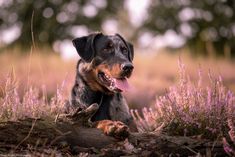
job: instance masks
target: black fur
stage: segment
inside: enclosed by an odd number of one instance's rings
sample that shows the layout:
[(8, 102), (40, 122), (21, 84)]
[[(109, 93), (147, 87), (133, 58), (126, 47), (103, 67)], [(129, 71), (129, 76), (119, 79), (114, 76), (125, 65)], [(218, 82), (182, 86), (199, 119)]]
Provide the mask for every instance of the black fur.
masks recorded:
[(86, 36), (79, 38), (74, 39), (72, 42), (78, 53), (82, 59), (88, 62), (90, 62), (95, 55), (94, 42), (95, 38), (99, 35), (101, 34), (98, 33), (96, 34), (92, 34), (88, 36)]
[(111, 77), (118, 78), (127, 78), (131, 76), (132, 68), (128, 73), (124, 73), (120, 67), (125, 63), (132, 64), (134, 53), (133, 47), (130, 43), (125, 41), (124, 38), (117, 34), (112, 36), (103, 35), (102, 33), (95, 33), (90, 35), (74, 39), (73, 43), (81, 58), (78, 62), (77, 67), (77, 71), (75, 83), (72, 89), (71, 96), (71, 104), (73, 109), (78, 107), (85, 108), (94, 103), (96, 103), (100, 105), (99, 109), (96, 114), (92, 117), (91, 121), (97, 121), (106, 119), (113, 120), (118, 120), (128, 124), (132, 121), (128, 106), (125, 99), (122, 95), (121, 91), (111, 89), (106, 85), (99, 80), (99, 74), (103, 72), (107, 72)]

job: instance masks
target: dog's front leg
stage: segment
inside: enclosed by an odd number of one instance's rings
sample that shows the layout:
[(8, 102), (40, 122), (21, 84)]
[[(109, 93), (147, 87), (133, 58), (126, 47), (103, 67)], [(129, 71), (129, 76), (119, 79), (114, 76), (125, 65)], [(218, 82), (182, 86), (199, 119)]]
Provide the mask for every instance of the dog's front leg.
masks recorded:
[(83, 126), (93, 126), (93, 122), (90, 121), (91, 117), (96, 113), (99, 108), (99, 105), (96, 103), (95, 103), (91, 105), (85, 109), (78, 108), (73, 111), (72, 113), (68, 114), (66, 114), (66, 117), (71, 121), (77, 124), (79, 124)]
[(118, 121), (106, 120), (102, 120), (100, 121), (94, 122), (93, 126), (97, 128), (102, 130), (106, 135), (112, 136), (118, 139), (124, 139), (128, 137), (129, 135), (129, 130), (128, 126), (123, 123), (124, 122)]
[(91, 117), (96, 113), (99, 108), (99, 104), (95, 103), (91, 105), (84, 110), (85, 109), (78, 108), (72, 113), (66, 115), (66, 117), (70, 119), (73, 122), (77, 124), (81, 124), (82, 126), (86, 126), (93, 127), (97, 128), (101, 130), (107, 135), (112, 136), (118, 139), (124, 139), (128, 137), (129, 135), (129, 129), (127, 125), (120, 121), (104, 120), (97, 121), (93, 122), (91, 121)]

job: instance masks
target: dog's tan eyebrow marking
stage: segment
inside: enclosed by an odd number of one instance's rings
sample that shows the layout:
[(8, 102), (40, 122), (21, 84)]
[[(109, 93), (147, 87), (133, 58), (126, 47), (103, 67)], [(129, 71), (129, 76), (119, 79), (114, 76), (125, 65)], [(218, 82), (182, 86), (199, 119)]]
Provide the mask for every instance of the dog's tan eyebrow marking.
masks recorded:
[(106, 50), (114, 47), (114, 45), (113, 41), (109, 39), (109, 40), (104, 43), (101, 47), (101, 50)]
[(107, 46), (112, 47), (114, 46), (114, 44), (112, 40), (109, 40)]
[(105, 45), (106, 48), (113, 48), (114, 46), (114, 44), (112, 40), (108, 40), (106, 44)]

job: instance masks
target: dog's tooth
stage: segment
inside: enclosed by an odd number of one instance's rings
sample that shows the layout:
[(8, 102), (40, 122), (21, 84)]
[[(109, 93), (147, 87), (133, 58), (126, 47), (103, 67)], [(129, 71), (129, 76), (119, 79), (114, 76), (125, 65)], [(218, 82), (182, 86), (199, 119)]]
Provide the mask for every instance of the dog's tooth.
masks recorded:
[(109, 79), (109, 77), (106, 73), (105, 75), (106, 79)]
[(113, 84), (111, 83), (110, 87), (113, 91), (114, 87)]

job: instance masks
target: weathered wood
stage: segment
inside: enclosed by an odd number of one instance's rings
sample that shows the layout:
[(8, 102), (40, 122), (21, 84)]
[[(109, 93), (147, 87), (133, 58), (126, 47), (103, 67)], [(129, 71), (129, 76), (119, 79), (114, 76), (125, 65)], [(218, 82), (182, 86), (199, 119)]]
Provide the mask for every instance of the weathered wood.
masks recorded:
[(14, 122), (10, 122), (0, 123), (0, 154), (8, 153), (12, 150), (18, 152), (29, 149), (30, 146), (40, 149), (56, 149), (62, 151), (61, 153), (66, 150), (66, 152), (75, 153), (86, 152), (100, 156), (130, 155), (141, 156), (151, 156), (175, 154), (180, 154), (181, 156), (196, 155), (197, 153), (204, 154), (209, 154), (226, 155), (224, 151), (221, 143), (215, 143), (204, 140), (198, 140), (186, 137), (173, 137), (161, 134), (147, 133), (131, 133), (128, 139), (121, 141), (105, 135), (99, 130), (95, 128), (82, 127), (78, 124), (65, 121), (57, 121), (56, 123), (51, 119), (29, 119), (21, 120)]
[(215, 154), (218, 156), (226, 156), (221, 143), (215, 143), (204, 140), (198, 140), (186, 137), (173, 137), (161, 134), (153, 133), (131, 133), (127, 140), (121, 141), (109, 136), (104, 135), (104, 133), (96, 128), (92, 128), (93, 124), (89, 119), (98, 109), (98, 104), (93, 104), (85, 110), (77, 109), (69, 114), (65, 114), (57, 117), (55, 121), (53, 118), (33, 119), (29, 118), (15, 122), (8, 121), (0, 123), (0, 155), (10, 153), (10, 152), (24, 154), (37, 152), (53, 156), (58, 156), (55, 154), (77, 154), (83, 152), (99, 156), (119, 156), (123, 155), (142, 156), (178, 155), (185, 156), (203, 154), (209, 156)]
[[(21, 120), (17, 122), (8, 122), (0, 124), (0, 142), (4, 141), (9, 144), (15, 144), (19, 143), (27, 137), (33, 124), (35, 123), (31, 132), (29, 136), (22, 144), (30, 144), (35, 145), (39, 138), (41, 142), (39, 144), (46, 144), (55, 145), (62, 141), (69, 141), (70, 144), (79, 145), (83, 147), (88, 147), (93, 146), (98, 148), (103, 147), (114, 142), (113, 138), (104, 135), (100, 130), (93, 128), (80, 127), (79, 125), (66, 122), (59, 122), (55, 123), (52, 121), (48, 120), (36, 119), (36, 123), (34, 119), (24, 119), (26, 120)], [(98, 139), (103, 139), (100, 141), (94, 141)], [(43, 141), (47, 141), (46, 143)]]

